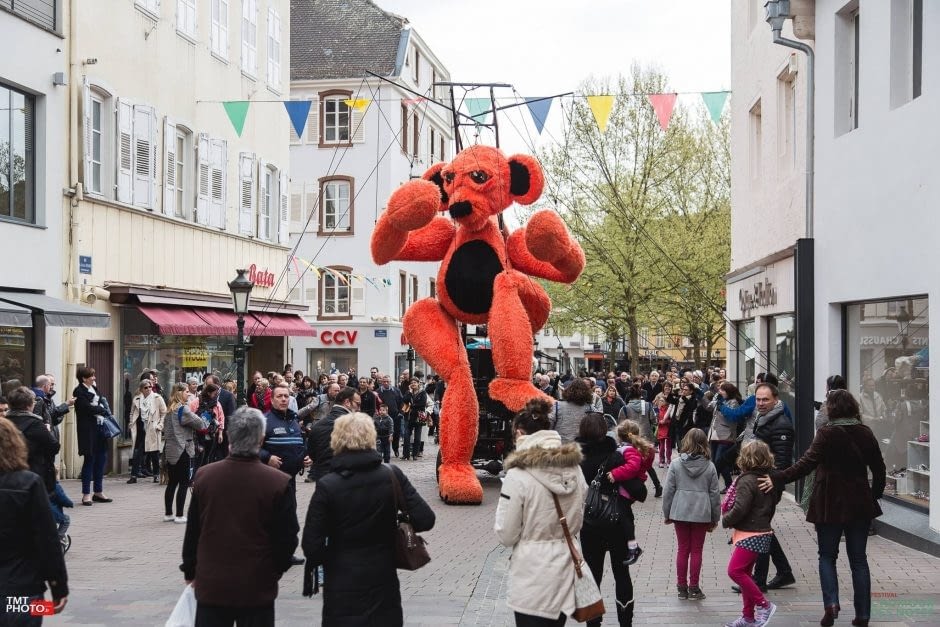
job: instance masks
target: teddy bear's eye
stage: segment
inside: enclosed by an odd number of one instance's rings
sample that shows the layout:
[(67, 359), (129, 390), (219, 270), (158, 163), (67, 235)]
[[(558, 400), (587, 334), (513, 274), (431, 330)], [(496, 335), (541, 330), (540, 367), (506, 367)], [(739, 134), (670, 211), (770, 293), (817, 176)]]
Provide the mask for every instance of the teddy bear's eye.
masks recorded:
[(450, 171), (443, 173), (443, 177), (446, 182), (449, 183), (453, 183), (455, 176), (454, 172)]
[(482, 171), (477, 170), (470, 172), (469, 176), (474, 182), (478, 184), (482, 184), (489, 180), (489, 175)]

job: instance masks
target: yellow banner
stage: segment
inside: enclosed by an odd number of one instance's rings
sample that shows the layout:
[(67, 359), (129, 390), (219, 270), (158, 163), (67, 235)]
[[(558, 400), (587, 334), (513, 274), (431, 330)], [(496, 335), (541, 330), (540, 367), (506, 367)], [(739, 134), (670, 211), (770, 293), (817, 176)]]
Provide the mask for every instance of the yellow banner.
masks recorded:
[(614, 97), (610, 95), (601, 95), (599, 96), (586, 96), (590, 108), (601, 133), (605, 132), (609, 116), (613, 105)]
[(356, 111), (360, 111), (369, 105), (370, 99), (360, 98), (358, 99), (348, 99), (344, 100), (344, 103), (351, 108), (355, 109)]

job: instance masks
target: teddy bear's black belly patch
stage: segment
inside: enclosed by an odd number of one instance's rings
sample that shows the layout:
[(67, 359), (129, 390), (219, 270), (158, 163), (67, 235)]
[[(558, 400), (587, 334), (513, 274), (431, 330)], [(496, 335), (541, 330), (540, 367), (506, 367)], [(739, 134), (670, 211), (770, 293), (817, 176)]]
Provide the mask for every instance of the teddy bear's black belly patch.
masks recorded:
[(487, 243), (481, 240), (474, 240), (461, 245), (452, 256), (445, 277), (445, 284), (448, 296), (461, 311), (473, 314), (487, 313), (492, 305), (494, 281), (497, 274), (504, 270), (497, 254)]

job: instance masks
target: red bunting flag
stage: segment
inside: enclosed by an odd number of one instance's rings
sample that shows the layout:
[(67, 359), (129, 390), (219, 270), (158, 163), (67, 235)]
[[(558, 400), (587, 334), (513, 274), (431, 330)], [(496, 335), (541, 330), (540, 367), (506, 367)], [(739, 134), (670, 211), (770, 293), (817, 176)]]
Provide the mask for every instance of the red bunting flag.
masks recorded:
[(668, 128), (671, 118), (677, 97), (677, 93), (670, 93), (666, 94), (649, 94), (647, 97), (657, 116), (661, 126), (664, 131)]

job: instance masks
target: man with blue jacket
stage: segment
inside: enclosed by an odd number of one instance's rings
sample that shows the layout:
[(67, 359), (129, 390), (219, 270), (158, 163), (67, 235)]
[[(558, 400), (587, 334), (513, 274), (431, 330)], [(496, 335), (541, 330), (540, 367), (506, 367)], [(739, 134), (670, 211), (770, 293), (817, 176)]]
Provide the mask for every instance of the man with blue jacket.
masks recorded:
[(266, 422), (265, 438), (258, 455), (262, 462), (291, 476), (291, 488), (295, 490), (295, 477), (302, 469), (311, 465), (311, 459), (305, 455), (305, 447), (302, 432), (295, 412), (289, 409), (290, 391), (286, 385), (280, 385), (274, 388), (272, 395), (272, 409), (265, 414)]
[[(282, 471), (290, 477), (288, 492), (294, 500), (294, 506), (296, 510), (296, 475), (304, 468), (309, 468), (313, 462), (305, 453), (305, 445), (301, 428), (298, 422), (296, 413), (289, 409), (291, 396), (289, 387), (284, 383), (275, 387), (272, 393), (272, 409), (265, 414), (266, 424), (265, 437), (258, 455), (261, 462)], [(293, 564), (302, 564), (304, 559), (296, 556), (291, 559)]]

